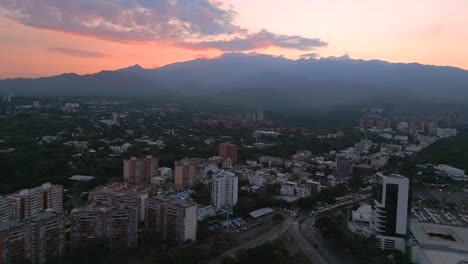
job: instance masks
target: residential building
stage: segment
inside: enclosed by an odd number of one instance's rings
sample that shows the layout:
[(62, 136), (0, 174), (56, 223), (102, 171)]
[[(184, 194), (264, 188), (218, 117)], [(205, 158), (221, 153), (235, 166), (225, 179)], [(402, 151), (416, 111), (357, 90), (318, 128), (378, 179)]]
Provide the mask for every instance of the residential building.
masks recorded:
[(65, 250), (65, 220), (64, 216), (53, 211), (48, 210), (38, 214), (34, 217), (29, 219), (26, 221), (31, 227), (32, 225), (34, 246), (33, 250), (36, 263), (43, 264), (47, 263), (47, 258), (51, 256), (60, 256), (64, 254)]
[(124, 182), (132, 184), (139, 184), (150, 183), (151, 177), (159, 176), (159, 158), (150, 156), (145, 156), (147, 157), (143, 157), (137, 158), (138, 157), (133, 157), (127, 160), (124, 160), (123, 167), (123, 176)]
[(238, 177), (234, 173), (227, 171), (219, 171), (213, 175), (212, 182), (212, 204), (217, 212), (223, 209), (228, 209), (232, 207), (237, 204), (238, 198)]
[(5, 222), (16, 219), (18, 218), (17, 211), (18, 206), (17, 204), (17, 200), (4, 197), (0, 196), (0, 223)]
[(457, 129), (453, 128), (437, 128), (437, 136), (441, 138), (450, 137), (456, 136), (457, 134)]
[(198, 208), (197, 215), (198, 221), (201, 221), (205, 219), (206, 217), (215, 216), (216, 214), (215, 208), (211, 205), (209, 205), (204, 207)]
[(161, 177), (168, 178), (172, 178), (172, 169), (167, 167), (163, 167), (159, 168), (159, 173)]
[(21, 263), (34, 263), (34, 243), (33, 228), (32, 226), (17, 220), (13, 220), (8, 222), (0, 223), (0, 264)]
[(311, 187), (310, 187), (306, 185), (299, 184), (295, 182), (289, 182), (290, 181), (287, 182), (281, 186), (280, 192), (282, 196), (286, 196), (290, 197), (301, 198), (307, 197), (311, 195)]
[(180, 244), (189, 241), (196, 242), (197, 222), (197, 204), (184, 200), (159, 196), (148, 198), (146, 205), (145, 224), (145, 228), (161, 233), (164, 239), (172, 240)]
[(266, 180), (262, 174), (256, 174), (252, 176), (250, 176), (248, 177), (249, 181), (249, 184), (259, 186), (263, 186), (266, 182)]
[(144, 221), (145, 217), (145, 202), (148, 197), (156, 192), (156, 189), (149, 186), (143, 185), (131, 185), (126, 183), (118, 182), (113, 182), (108, 184), (100, 186), (96, 188), (89, 192), (89, 198), (88, 198), (92, 205), (97, 206), (103, 206), (121, 208), (129, 208), (138, 210), (138, 216), (140, 222)]
[(316, 193), (320, 192), (322, 187), (320, 181), (315, 181), (311, 179), (303, 178), (302, 178), (300, 182), (304, 185), (309, 187), (311, 191), (311, 193)]
[(270, 166), (275, 165), (280, 165), (284, 162), (283, 161), (281, 158), (268, 156), (263, 156), (259, 158), (259, 163), (266, 163)]
[(337, 156), (336, 159), (336, 176), (340, 178), (344, 178), (349, 177), (352, 175), (353, 168), (353, 164), (352, 160), (349, 159), (341, 156)]
[(199, 167), (199, 159), (190, 159), (186, 158), (175, 162), (174, 178), (175, 186), (176, 190), (182, 190), (194, 187), (197, 182), (198, 182), (200, 170)]
[(132, 247), (136, 246), (137, 242), (138, 217), (137, 210), (128, 208), (119, 208), (103, 207), (90, 205), (85, 207), (73, 210), (71, 214), (71, 243), (73, 248), (83, 244), (93, 243), (99, 240), (106, 239), (111, 243), (114, 241), (122, 241), (126, 242), (128, 246)]
[(236, 163), (237, 161), (237, 145), (232, 144), (228, 143), (221, 143), (219, 146), (219, 155), (223, 160), (227, 160), (227, 159), (231, 160), (232, 163)]
[(395, 174), (386, 176), (382, 174), (377, 174), (376, 179), (376, 185), (374, 188), (372, 218), (371, 224), (375, 235), (375, 245), (382, 250), (398, 250), (404, 252), (405, 248), (405, 237), (407, 236), (409, 215), (409, 179), (403, 176)]
[(371, 166), (376, 167), (374, 168), (379, 168), (385, 166), (388, 162), (390, 157), (388, 154), (382, 153), (376, 153), (371, 156)]
[(41, 185), (41, 186), (29, 189), (24, 189), (14, 193), (7, 196), (7, 198), (15, 200), (17, 205), (17, 211), (18, 219), (25, 219), (36, 216), (39, 213), (47, 209), (50, 209), (58, 213), (63, 213), (63, 187), (60, 185), (54, 185), (50, 183), (45, 183)]

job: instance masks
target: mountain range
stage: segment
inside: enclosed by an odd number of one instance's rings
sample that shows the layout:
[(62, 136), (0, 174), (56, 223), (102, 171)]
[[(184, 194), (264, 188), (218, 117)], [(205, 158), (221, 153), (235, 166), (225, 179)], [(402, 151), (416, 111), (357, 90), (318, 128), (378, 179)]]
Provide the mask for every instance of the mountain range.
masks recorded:
[(307, 108), (357, 103), (375, 100), (389, 100), (407, 98), (445, 102), (468, 100), (468, 72), (459, 68), (423, 65), (415, 63), (393, 63), (376, 60), (354, 60), (347, 56), (316, 59), (306, 59), (292, 60), (282, 57), (254, 54), (238, 54), (234, 53), (211, 59), (198, 59), (186, 62), (176, 63), (153, 69), (144, 69), (138, 65), (114, 71), (103, 71), (94, 74), (80, 75), (71, 73), (50, 77), (31, 79), (24, 78), (0, 80), (0, 93), (11, 93), (17, 95), (42, 96), (113, 96), (151, 98), (167, 98), (232, 105), (275, 107)]

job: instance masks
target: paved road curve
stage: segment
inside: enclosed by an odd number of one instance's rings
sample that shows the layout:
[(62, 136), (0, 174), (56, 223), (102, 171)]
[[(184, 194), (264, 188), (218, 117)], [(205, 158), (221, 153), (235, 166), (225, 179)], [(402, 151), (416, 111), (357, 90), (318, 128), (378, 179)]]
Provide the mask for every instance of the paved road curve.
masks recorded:
[(306, 256), (308, 257), (311, 262), (311, 263), (318, 264), (326, 264), (331, 263), (326, 261), (314, 247), (305, 237), (300, 228), (299, 220), (294, 220), (296, 221), (292, 221), (288, 222), (288, 230), (291, 235), (296, 243), (301, 249)]
[(273, 241), (277, 239), (287, 230), (288, 226), (289, 219), (288, 219), (281, 225), (274, 226), (270, 231), (265, 234), (258, 236), (254, 239), (250, 241), (243, 243), (237, 247), (230, 250), (224, 253), (215, 259), (212, 263), (220, 263), (222, 259), (223, 258), (227, 256), (232, 256), (238, 251), (242, 249), (246, 249), (255, 247), (270, 241)]

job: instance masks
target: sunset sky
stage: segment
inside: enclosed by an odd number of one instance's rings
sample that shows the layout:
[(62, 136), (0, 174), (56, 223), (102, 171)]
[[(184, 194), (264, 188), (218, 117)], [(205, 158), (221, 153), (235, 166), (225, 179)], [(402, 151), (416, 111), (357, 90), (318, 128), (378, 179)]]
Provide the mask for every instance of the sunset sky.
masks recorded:
[(394, 62), (416, 62), (427, 64), (452, 66), (468, 69), (468, 0), (332, 0), (145, 0), (0, 0), (0, 78), (49, 76), (66, 72), (91, 73), (106, 69), (112, 70), (138, 64), (146, 68), (159, 67), (170, 63), (200, 58), (209, 58), (218, 56), (225, 52), (252, 52), (279, 55), (297, 60), (301, 55), (317, 53), (318, 57), (339, 56), (348, 53), (352, 59), (379, 59)]

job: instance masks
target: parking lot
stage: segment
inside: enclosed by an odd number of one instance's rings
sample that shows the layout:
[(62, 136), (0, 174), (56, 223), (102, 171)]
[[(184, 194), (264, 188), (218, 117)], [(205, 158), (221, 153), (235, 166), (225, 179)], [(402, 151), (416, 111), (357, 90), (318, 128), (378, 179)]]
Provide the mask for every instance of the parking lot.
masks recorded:
[(435, 208), (421, 207), (413, 207), (411, 210), (411, 218), (413, 222), (419, 222), (441, 224), (447, 225), (464, 226), (468, 226), (468, 216), (465, 215), (463, 211), (460, 211), (448, 209)]
[(209, 229), (211, 230), (222, 229), (225, 231), (238, 233), (243, 232), (255, 227), (259, 226), (261, 222), (253, 220), (247, 220), (240, 217), (238, 217), (227, 220), (221, 222), (210, 226)]

